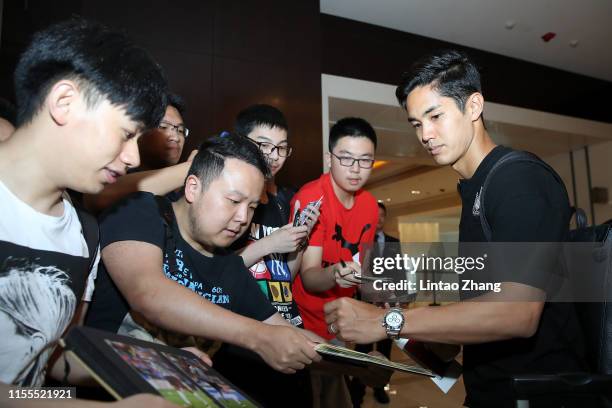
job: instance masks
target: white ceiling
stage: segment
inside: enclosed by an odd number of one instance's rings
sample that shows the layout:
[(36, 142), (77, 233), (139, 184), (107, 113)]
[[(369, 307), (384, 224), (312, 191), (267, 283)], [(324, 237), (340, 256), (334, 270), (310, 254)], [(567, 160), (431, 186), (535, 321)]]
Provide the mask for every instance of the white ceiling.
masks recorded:
[[(321, 12), (463, 45), (605, 80), (612, 81), (612, 55), (610, 44), (612, 40), (612, 0), (390, 0), (320, 0)], [(548, 32), (557, 33), (554, 39), (546, 43), (539, 37)], [(511, 31), (505, 28), (506, 21), (514, 21), (515, 25)], [(579, 41), (577, 47), (573, 48), (568, 43), (573, 40)]]

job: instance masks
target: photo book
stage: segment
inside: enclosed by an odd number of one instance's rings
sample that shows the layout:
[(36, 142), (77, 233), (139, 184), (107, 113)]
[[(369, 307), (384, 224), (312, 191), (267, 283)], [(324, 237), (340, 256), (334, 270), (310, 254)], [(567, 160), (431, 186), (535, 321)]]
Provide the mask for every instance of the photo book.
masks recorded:
[(74, 356), (111, 395), (117, 399), (122, 399), (138, 393), (148, 393), (157, 394), (180, 406), (200, 408), (216, 407), (231, 408), (243, 408), (260, 407), (260, 405), (193, 354), (187, 351), (155, 343), (148, 342), (87, 327), (74, 327), (61, 342), (66, 351)]

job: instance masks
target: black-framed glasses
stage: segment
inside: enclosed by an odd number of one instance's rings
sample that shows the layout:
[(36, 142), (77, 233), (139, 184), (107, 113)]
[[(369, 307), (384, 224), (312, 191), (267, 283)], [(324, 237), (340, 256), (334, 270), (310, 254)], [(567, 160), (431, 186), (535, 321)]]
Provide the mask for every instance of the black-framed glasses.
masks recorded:
[(292, 152), (292, 148), (288, 146), (284, 145), (279, 146), (268, 142), (260, 142), (252, 140), (259, 148), (263, 154), (267, 155), (271, 155), (275, 149), (280, 157), (289, 157)]
[(174, 131), (178, 134), (183, 136), (183, 137), (187, 138), (189, 134), (189, 129), (187, 128), (183, 125), (175, 125), (171, 123), (163, 121), (159, 124), (158, 128), (164, 131)]
[(347, 156), (338, 156), (330, 151), (330, 154), (338, 159), (341, 166), (352, 167), (356, 161), (358, 164), (359, 168), (366, 169), (371, 169), (373, 166), (375, 160), (371, 159), (360, 158), (360, 159)]

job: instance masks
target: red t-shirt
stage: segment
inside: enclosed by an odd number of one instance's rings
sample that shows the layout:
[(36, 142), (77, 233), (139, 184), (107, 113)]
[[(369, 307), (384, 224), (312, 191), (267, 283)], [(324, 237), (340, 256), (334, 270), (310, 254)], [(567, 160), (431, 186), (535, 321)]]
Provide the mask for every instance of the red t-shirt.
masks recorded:
[[(349, 209), (345, 208), (335, 195), (331, 182), (330, 176), (327, 172), (319, 178), (304, 185), (293, 198), (291, 204), (291, 214), (294, 214), (294, 207), (296, 200), (300, 201), (300, 209), (305, 208), (307, 204), (324, 196), (320, 209), (320, 217), (309, 238), (309, 246), (315, 246), (322, 247), (322, 267), (337, 263), (341, 260), (348, 261), (354, 260), (361, 263), (360, 252), (364, 243), (373, 243), (378, 217), (378, 206), (374, 197), (368, 191), (360, 190), (356, 193), (353, 206)], [(304, 327), (327, 339), (335, 337), (328, 333), (323, 310), (324, 304), (343, 296), (352, 297), (355, 292), (356, 288), (341, 288), (337, 286), (324, 292), (314, 293), (305, 290), (299, 273), (294, 282), (293, 294), (304, 323)]]

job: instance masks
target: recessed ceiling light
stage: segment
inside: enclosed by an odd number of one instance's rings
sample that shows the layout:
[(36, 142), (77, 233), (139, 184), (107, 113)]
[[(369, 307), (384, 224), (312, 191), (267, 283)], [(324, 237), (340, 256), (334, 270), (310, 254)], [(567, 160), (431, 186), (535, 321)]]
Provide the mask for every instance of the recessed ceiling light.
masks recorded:
[(548, 32), (544, 34), (541, 37), (542, 40), (547, 43), (549, 42), (556, 37), (556, 33), (552, 32)]
[(387, 164), (388, 162), (389, 161), (380, 160), (376, 160), (373, 165), (373, 168), (376, 169), (381, 167)]
[(386, 201), (389, 202), (391, 201), (391, 198), (387, 198)]
[(411, 194), (416, 195), (420, 194), (422, 192), (418, 190), (413, 190), (412, 189)]

